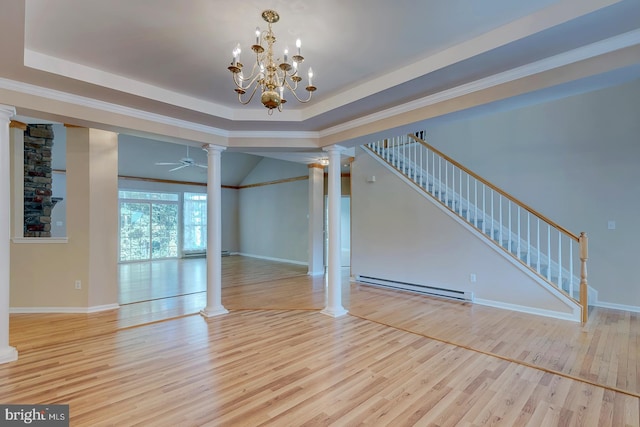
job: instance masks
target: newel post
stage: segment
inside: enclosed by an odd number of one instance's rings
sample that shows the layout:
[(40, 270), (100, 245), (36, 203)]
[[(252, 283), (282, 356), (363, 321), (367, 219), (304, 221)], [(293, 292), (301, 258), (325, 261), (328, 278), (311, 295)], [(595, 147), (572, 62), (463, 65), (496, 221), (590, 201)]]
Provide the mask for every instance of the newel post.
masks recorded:
[(580, 253), (581, 266), (580, 285), (580, 303), (582, 307), (582, 324), (586, 324), (588, 317), (588, 296), (587, 273), (587, 269), (586, 262), (588, 258), (588, 238), (585, 232), (581, 232), (579, 239)]

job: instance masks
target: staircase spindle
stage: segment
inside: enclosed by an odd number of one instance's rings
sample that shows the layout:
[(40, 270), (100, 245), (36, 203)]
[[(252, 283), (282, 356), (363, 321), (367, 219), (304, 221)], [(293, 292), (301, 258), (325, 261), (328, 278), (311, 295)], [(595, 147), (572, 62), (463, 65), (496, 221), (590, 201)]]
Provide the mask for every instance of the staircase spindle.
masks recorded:
[(574, 273), (574, 267), (573, 246), (571, 240), (569, 240), (569, 295), (573, 297), (574, 293), (574, 285), (573, 281)]
[(551, 226), (547, 224), (547, 262), (548, 264), (546, 277), (548, 281), (551, 281)]
[(494, 206), (493, 193), (493, 189), (490, 189), (490, 202), (491, 210), (490, 227), (491, 239), (495, 240), (494, 231), (493, 232), (494, 218), (495, 218), (494, 213)]
[(511, 236), (512, 232), (512, 227), (511, 206), (511, 202), (509, 199), (507, 204), (508, 214), (508, 231), (507, 236), (508, 234), (507, 244), (507, 248), (509, 252), (512, 252), (512, 240), (510, 236)]
[(469, 207), (470, 195), (470, 176), (471, 175), (467, 174), (466, 195), (467, 204), (466, 208), (466, 220), (469, 221), (470, 219), (470, 211)]
[(485, 188), (486, 190), (486, 186), (483, 182), (482, 187), (482, 220), (483, 218), (482, 226), (483, 230), (485, 229), (486, 225), (486, 206), (485, 200), (486, 202), (486, 195)]
[(558, 287), (563, 290), (562, 281), (562, 272), (563, 268), (562, 255), (562, 234), (560, 230), (558, 230)]
[(517, 243), (516, 247), (517, 257), (520, 261), (521, 259), (521, 210), (519, 206), (516, 206), (517, 210)]
[(537, 266), (536, 270), (540, 275), (541, 273), (541, 265), (540, 263), (541, 259), (541, 255), (540, 234), (540, 220), (541, 219), (537, 218), (537, 241), (536, 245), (537, 249)]
[(531, 258), (530, 254), (531, 250), (531, 237), (530, 233), (531, 229), (530, 224), (530, 216), (531, 216), (529, 212), (527, 212), (527, 246), (526, 263), (529, 267), (531, 264)]

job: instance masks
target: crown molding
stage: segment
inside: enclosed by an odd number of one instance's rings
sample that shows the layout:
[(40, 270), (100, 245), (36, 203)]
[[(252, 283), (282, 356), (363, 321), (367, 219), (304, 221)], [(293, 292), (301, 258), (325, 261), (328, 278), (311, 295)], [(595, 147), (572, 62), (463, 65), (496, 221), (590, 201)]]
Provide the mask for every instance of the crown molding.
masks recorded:
[[(628, 47), (640, 44), (640, 30), (635, 30), (630, 32), (560, 54), (450, 89), (395, 107), (381, 111), (319, 131), (231, 131), (132, 108), (60, 91), (4, 78), (0, 78), (0, 89), (4, 89), (110, 113), (122, 115), (138, 119), (226, 138), (275, 139), (319, 139), (373, 123), (380, 120), (399, 115), (421, 108), (490, 88), (502, 84), (574, 63)], [(13, 115), (13, 107), (6, 107), (7, 114)]]
[(410, 112), (417, 109), (453, 99), (547, 71), (622, 49), (640, 44), (640, 29), (629, 32), (538, 61), (462, 85), (394, 107), (381, 111), (320, 131), (320, 138), (329, 136), (358, 127), (370, 124), (380, 120)]
[(139, 119), (196, 131), (217, 136), (225, 137), (229, 137), (229, 131), (218, 128), (178, 119), (162, 115), (107, 102), (69, 93), (4, 78), (0, 78), (0, 89), (4, 89), (24, 94), (35, 96), (79, 106), (115, 114), (123, 115)]

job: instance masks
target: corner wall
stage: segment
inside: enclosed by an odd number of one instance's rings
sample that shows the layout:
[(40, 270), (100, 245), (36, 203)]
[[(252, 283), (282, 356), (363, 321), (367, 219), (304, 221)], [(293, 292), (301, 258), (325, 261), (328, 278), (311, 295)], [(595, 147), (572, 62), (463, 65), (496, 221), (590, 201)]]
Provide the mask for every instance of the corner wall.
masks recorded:
[[(67, 225), (68, 243), (28, 242), (30, 243), (11, 243), (11, 272), (10, 305), (13, 311), (60, 311), (83, 312), (117, 307), (117, 240), (112, 236), (117, 236), (117, 133), (84, 128), (68, 128), (67, 133)], [(81, 280), (81, 289), (75, 289), (75, 280)]]
[[(263, 158), (242, 182), (241, 186), (279, 181), (281, 182), (239, 189), (239, 210), (240, 254), (307, 265), (308, 259), (308, 165), (267, 158)], [(288, 179), (305, 176), (306, 179), (286, 182)]]

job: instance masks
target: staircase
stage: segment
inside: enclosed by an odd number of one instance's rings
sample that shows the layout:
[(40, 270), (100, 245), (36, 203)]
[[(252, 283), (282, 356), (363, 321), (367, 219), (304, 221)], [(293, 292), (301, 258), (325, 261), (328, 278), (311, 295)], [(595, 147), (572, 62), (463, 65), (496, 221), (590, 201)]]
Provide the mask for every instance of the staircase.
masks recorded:
[(367, 144), (363, 147), (380, 161), (402, 175), (434, 201), (444, 206), (451, 214), (456, 216), (484, 235), (488, 242), (499, 247), (505, 255), (515, 258), (518, 262), (531, 271), (542, 281), (556, 288), (581, 306), (583, 324), (587, 319), (587, 296), (588, 288), (586, 278), (587, 240), (585, 232), (578, 236), (552, 221), (482, 178), (428, 144), (423, 140), (424, 130), (418, 133), (401, 136)]

